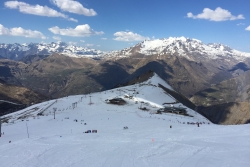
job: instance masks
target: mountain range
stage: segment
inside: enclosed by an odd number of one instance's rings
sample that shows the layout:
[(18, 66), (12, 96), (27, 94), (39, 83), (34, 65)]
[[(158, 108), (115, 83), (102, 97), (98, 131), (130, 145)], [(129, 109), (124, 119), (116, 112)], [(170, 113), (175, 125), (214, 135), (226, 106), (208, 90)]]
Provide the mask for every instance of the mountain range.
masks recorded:
[(91, 57), (100, 55), (104, 53), (104, 52), (97, 50), (78, 46), (70, 45), (67, 44), (63, 42), (53, 42), (49, 44), (43, 43), (17, 44), (19, 43), (11, 44), (3, 44), (5, 43), (0, 44), (0, 55), (2, 58), (6, 58), (14, 60), (20, 60), (26, 56), (31, 55), (49, 55), (55, 53), (59, 53), (73, 57), (89, 56)]
[[(86, 48), (73, 46), (62, 42), (47, 44), (31, 44), (27, 45), (15, 44), (1, 44), (0, 47), (0, 79), (4, 80), (6, 83), (25, 87), (50, 98), (56, 98), (85, 93), (107, 90), (115, 87), (124, 86), (130, 83), (134, 79), (139, 77), (150, 70), (155, 72), (175, 90), (191, 100), (197, 108), (206, 107), (228, 103), (236, 103), (247, 102), (250, 96), (249, 85), (247, 81), (249, 77), (250, 61), (250, 53), (241, 52), (222, 44), (204, 44), (200, 40), (181, 37), (171, 37), (166, 39), (145, 40), (129, 48), (117, 51), (104, 52)], [(218, 118), (215, 123), (223, 123)]]
[(213, 43), (205, 44), (201, 41), (196, 39), (192, 39), (183, 37), (172, 37), (165, 39), (167, 38), (152, 40), (146, 40), (136, 45), (129, 48), (126, 48), (120, 51), (114, 51), (106, 52), (102, 51), (79, 46), (69, 45), (64, 42), (53, 42), (49, 44), (45, 43), (41, 43), (19, 44), (18, 43), (12, 44), (0, 44), (0, 53), (1, 57), (15, 60), (19, 60), (28, 55), (49, 55), (54, 53), (58, 53), (73, 57), (93, 57), (91, 58), (99, 57), (104, 58), (111, 57), (122, 57), (133, 56), (133, 54), (138, 53), (145, 55), (157, 55), (159, 56), (167, 54), (178, 54), (185, 57), (190, 60), (196, 61), (197, 62), (205, 58), (208, 59), (216, 59), (231, 58), (243, 61), (248, 57), (250, 57), (250, 53), (241, 52), (234, 49), (232, 49), (228, 46), (221, 44)]

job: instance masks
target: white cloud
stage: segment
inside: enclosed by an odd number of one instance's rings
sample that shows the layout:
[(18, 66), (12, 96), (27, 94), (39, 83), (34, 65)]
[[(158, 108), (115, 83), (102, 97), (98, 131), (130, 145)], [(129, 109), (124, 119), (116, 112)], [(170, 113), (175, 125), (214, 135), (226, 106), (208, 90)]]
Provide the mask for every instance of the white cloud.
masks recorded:
[(107, 38), (100, 38), (103, 40), (107, 40)]
[(81, 40), (79, 41), (84, 43), (86, 41), (83, 40)]
[(130, 32), (121, 31), (119, 32), (114, 33), (114, 37), (115, 36), (117, 37), (113, 39), (115, 40), (120, 41), (142, 41), (147, 39), (151, 39), (149, 37), (145, 37), (140, 35), (136, 33)]
[(235, 24), (238, 26), (245, 25), (244, 23), (237, 23), (239, 24)]
[(208, 8), (204, 8), (202, 13), (201, 13), (197, 15), (193, 15), (191, 12), (187, 13), (187, 17), (189, 18), (198, 19), (206, 19), (212, 21), (223, 21), (230, 20), (245, 19), (243, 15), (241, 14), (237, 16), (232, 15), (228, 10), (223, 9), (219, 7), (218, 7), (214, 10), (212, 10)]
[(91, 47), (95, 45), (93, 44), (86, 44), (87, 47)]
[(68, 18), (69, 21), (78, 22), (78, 20), (73, 18)]
[(105, 33), (101, 31), (99, 32), (93, 30), (93, 28), (92, 30), (88, 24), (83, 24), (85, 25), (80, 25), (76, 26), (76, 28), (72, 29), (74, 28), (61, 29), (57, 26), (52, 27), (48, 29), (50, 31), (55, 34), (58, 34), (66, 36), (83, 37), (85, 37), (93, 35), (100, 35)]
[(70, 18), (66, 15), (55, 10), (46, 6), (35, 5), (31, 5), (24, 2), (14, 1), (8, 1), (4, 3), (5, 5), (5, 7), (12, 9), (19, 9), (20, 12), (28, 14), (36, 15), (40, 16), (55, 17), (61, 17), (71, 21), (77, 22), (79, 21), (73, 18)]
[(57, 36), (53, 36), (53, 39), (60, 41), (61, 41), (61, 37)]
[(77, 1), (73, 0), (50, 0), (51, 2), (62, 10), (65, 11), (72, 13), (88, 16), (94, 16), (98, 14), (92, 9), (89, 9), (85, 8), (82, 4)]
[(75, 42), (69, 41), (69, 43), (68, 41), (69, 45), (77, 45), (77, 42)]
[(244, 30), (250, 31), (250, 26), (249, 26)]
[(35, 30), (35, 31), (30, 30), (26, 30), (21, 27), (17, 27), (9, 29), (0, 24), (0, 35), (18, 36), (21, 36), (29, 38), (35, 38), (48, 39), (40, 32)]
[(10, 33), (8, 28), (6, 28), (2, 25), (0, 23), (0, 35), (9, 35), (9, 33)]

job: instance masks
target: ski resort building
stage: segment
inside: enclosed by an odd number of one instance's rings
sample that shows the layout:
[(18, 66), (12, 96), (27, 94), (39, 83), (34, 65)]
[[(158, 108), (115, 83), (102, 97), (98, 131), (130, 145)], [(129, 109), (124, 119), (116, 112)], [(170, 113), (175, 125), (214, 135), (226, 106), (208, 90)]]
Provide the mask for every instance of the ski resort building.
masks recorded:
[(126, 104), (126, 101), (124, 99), (120, 98), (112, 98), (114, 99), (110, 99), (109, 102), (109, 103), (113, 104), (122, 105)]
[(161, 114), (163, 112), (169, 113), (182, 114), (184, 115), (187, 114), (186, 108), (182, 107), (167, 106), (167, 107), (162, 108), (158, 110), (157, 111), (158, 114)]

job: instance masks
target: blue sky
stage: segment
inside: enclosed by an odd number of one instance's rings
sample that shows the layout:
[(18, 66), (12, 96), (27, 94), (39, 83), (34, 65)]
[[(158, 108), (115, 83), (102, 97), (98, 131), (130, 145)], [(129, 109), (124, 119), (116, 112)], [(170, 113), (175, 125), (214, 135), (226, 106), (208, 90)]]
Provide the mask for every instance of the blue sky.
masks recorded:
[(18, 43), (43, 42), (47, 43), (61, 41), (74, 44), (80, 46), (85, 46), (105, 51), (122, 49), (136, 44), (146, 39), (153, 39), (173, 37), (179, 37), (181, 36), (198, 39), (205, 43), (222, 43), (241, 51), (250, 52), (250, 0), (211, 0), (207, 1), (197, 0), (153, 0), (55, 0), (22, 0), (20, 1), (2, 1), (0, 4), (0, 43)]

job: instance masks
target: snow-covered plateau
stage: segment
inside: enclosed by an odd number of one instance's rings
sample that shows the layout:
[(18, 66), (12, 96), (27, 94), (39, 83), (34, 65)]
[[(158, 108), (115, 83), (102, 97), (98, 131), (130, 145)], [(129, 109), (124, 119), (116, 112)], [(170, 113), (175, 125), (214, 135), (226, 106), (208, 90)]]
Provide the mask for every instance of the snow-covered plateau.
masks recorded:
[[(158, 85), (159, 83), (165, 87), (171, 89), (171, 87), (155, 74), (155, 75), (148, 80), (142, 83), (101, 92), (92, 93), (87, 95), (70, 96), (41, 103), (2, 117), (2, 132), (5, 132), (0, 139), (0, 163), (1, 167), (66, 167), (133, 167), (192, 167), (196, 166), (209, 167), (237, 166), (242, 167), (250, 166), (250, 124), (242, 125), (226, 126), (213, 124), (208, 120), (194, 111), (186, 107), (179, 103), (170, 95), (165, 93)], [(171, 102), (174, 107), (185, 107), (188, 116), (170, 113), (155, 114), (158, 109), (164, 107), (163, 103), (168, 103), (167, 107)], [(107, 103), (114, 98), (123, 99), (126, 103), (122, 105), (118, 105)], [(88, 130), (97, 130), (97, 133), (83, 133)], [(128, 129), (124, 129), (127, 125)]]

